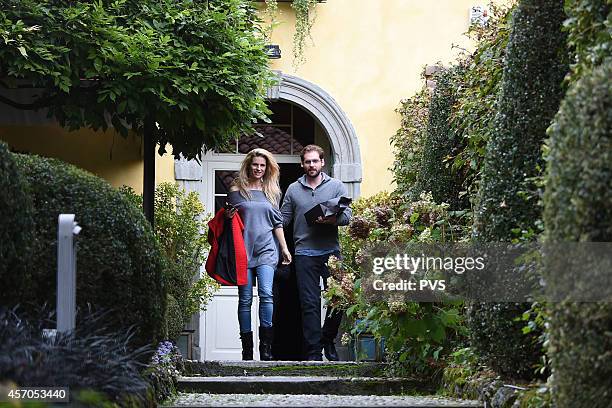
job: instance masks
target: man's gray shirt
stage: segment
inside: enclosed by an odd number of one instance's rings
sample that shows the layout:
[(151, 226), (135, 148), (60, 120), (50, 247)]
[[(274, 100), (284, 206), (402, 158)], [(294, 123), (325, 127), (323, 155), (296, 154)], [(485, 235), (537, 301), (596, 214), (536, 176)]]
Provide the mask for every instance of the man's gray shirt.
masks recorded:
[(345, 185), (340, 180), (330, 177), (322, 172), (323, 181), (314, 189), (307, 184), (305, 174), (289, 186), (286, 192), (281, 208), (285, 228), (293, 221), (293, 233), (296, 254), (310, 250), (320, 251), (324, 250), (331, 252), (339, 250), (338, 235), (338, 226), (348, 225), (353, 210), (346, 208), (337, 218), (337, 225), (325, 224), (316, 224), (312, 226), (308, 226), (304, 214), (314, 206), (334, 198), (348, 195)]

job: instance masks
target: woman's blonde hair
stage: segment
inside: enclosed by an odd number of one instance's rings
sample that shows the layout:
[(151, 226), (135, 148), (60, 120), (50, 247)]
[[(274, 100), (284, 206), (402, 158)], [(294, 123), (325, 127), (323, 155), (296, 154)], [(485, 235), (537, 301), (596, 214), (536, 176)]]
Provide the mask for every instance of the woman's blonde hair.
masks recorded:
[(279, 182), (280, 172), (279, 166), (273, 155), (267, 149), (257, 148), (250, 151), (246, 156), (242, 162), (238, 177), (234, 180), (233, 185), (237, 187), (243, 197), (250, 200), (252, 197), (250, 190), (248, 189), (249, 179), (251, 172), (251, 163), (255, 157), (263, 157), (266, 162), (266, 167), (264, 175), (262, 179), (262, 190), (268, 200), (274, 206), (278, 208), (281, 195)]

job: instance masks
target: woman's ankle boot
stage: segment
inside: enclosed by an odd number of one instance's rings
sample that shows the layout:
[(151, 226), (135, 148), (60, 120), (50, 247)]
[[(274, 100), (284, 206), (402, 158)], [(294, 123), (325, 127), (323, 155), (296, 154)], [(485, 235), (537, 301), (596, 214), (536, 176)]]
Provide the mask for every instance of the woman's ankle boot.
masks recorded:
[(242, 360), (253, 360), (253, 331), (248, 331), (250, 332), (240, 333), (240, 337), (242, 345)]
[(272, 353), (273, 331), (273, 327), (267, 327), (259, 326), (259, 337), (260, 343), (259, 341), (260, 361), (271, 361), (273, 358)]

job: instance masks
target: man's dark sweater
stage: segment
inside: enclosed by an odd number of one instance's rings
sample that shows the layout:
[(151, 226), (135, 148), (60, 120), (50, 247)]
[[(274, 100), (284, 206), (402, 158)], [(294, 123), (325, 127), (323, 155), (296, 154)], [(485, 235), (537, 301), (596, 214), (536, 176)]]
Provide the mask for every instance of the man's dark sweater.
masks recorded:
[(347, 189), (340, 180), (330, 177), (322, 172), (323, 181), (314, 189), (307, 184), (305, 174), (289, 186), (286, 192), (281, 209), (283, 221), (285, 227), (294, 222), (293, 232), (296, 254), (305, 250), (324, 250), (339, 251), (338, 234), (338, 226), (348, 225), (352, 212), (350, 208), (346, 208), (338, 217), (335, 225), (326, 224), (308, 225), (304, 214), (314, 206), (334, 198), (347, 195)]

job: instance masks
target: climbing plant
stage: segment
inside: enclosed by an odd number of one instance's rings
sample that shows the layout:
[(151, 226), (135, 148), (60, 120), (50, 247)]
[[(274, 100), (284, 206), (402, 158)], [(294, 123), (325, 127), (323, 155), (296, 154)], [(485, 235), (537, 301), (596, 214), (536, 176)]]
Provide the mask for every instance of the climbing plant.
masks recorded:
[(276, 0), (265, 0), (266, 5), (264, 14), (269, 22), (263, 29), (262, 32), (264, 36), (266, 43), (271, 43), (271, 37), (274, 27), (278, 24), (277, 20), (278, 12), (278, 4)]
[[(295, 32), (293, 38), (293, 64), (296, 69), (305, 62), (304, 53), (307, 38), (311, 37), (309, 36), (314, 23), (316, 15), (316, 10), (315, 6), (319, 0), (292, 0), (291, 7), (295, 13), (296, 22), (295, 25)], [(266, 10), (265, 14), (270, 21), (269, 25), (264, 30), (265, 38), (269, 40), (271, 33), (276, 22), (276, 17), (278, 13), (278, 4), (277, 0), (265, 0), (266, 6)]]
[(410, 98), (402, 100), (399, 107), (395, 111), (401, 115), (401, 123), (400, 127), (390, 140), (394, 151), (394, 160), (393, 165), (390, 170), (393, 172), (394, 181), (397, 185), (396, 192), (403, 195), (407, 195), (416, 182), (421, 160), (423, 149), (423, 141), (427, 128), (429, 113), (429, 106), (431, 98), (431, 91), (424, 85), (419, 92)]
[(570, 81), (576, 81), (588, 71), (602, 63), (605, 58), (610, 56), (612, 49), (612, 3), (608, 0), (566, 0), (565, 5), (565, 11), (568, 17), (564, 23), (564, 27), (568, 34), (568, 45), (572, 50)]
[(511, 15), (515, 5), (514, 1), (504, 5), (490, 4), (489, 18), (486, 25), (473, 24), (466, 35), (477, 43), (474, 53), (461, 56), (459, 63), (465, 66), (460, 79), (456, 81), (457, 91), (457, 99), (449, 119), (451, 127), (455, 129), (464, 146), (452, 159), (452, 170), (464, 174), (463, 181), (463, 189), (471, 199), (476, 196), (487, 143), (494, 131), (493, 123), (497, 109), (497, 103), (502, 80), (503, 63), (509, 36)]

